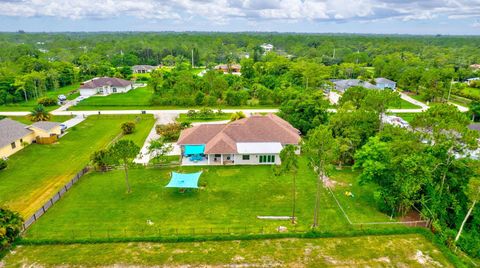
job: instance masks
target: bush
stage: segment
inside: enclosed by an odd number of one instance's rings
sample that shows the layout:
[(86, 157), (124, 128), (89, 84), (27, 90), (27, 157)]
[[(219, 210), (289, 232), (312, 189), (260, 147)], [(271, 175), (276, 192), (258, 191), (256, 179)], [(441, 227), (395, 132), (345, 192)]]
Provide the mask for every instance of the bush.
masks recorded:
[(7, 161), (3, 159), (0, 159), (0, 170), (2, 170), (6, 168), (7, 168)]
[(128, 134), (132, 134), (135, 130), (135, 123), (133, 122), (124, 122), (121, 126), (121, 127), (123, 134), (128, 135)]
[(177, 141), (180, 135), (180, 131), (184, 128), (178, 123), (169, 123), (171, 124), (161, 125), (156, 125), (156, 132), (164, 138), (164, 141), (169, 142)]
[(43, 97), (37, 100), (37, 104), (38, 104), (42, 105), (46, 107), (48, 106), (52, 106), (57, 105), (57, 100), (55, 98), (47, 97)]
[(20, 233), (22, 228), (23, 220), (19, 214), (15, 212), (2, 208), (0, 208), (0, 251), (6, 248), (18, 237)]

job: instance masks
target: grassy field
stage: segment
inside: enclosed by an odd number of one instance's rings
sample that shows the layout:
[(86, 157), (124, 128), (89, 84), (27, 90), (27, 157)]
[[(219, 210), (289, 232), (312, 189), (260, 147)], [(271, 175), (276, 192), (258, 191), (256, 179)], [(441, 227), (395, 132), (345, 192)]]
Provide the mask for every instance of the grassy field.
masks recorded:
[[(34, 239), (44, 238), (65, 239), (117, 237), (154, 236), (178, 233), (189, 234), (193, 233), (232, 232), (274, 232), (279, 225), (283, 225), (290, 229), (308, 230), (312, 224), (316, 176), (308, 166), (303, 157), (297, 183), (297, 224), (295, 228), (289, 221), (278, 221), (258, 220), (256, 216), (291, 216), (291, 177), (287, 176), (274, 177), (271, 166), (184, 167), (153, 169), (131, 169), (129, 177), (133, 192), (126, 195), (123, 170), (118, 170), (105, 173), (92, 173), (84, 177), (81, 182), (44, 216), (29, 229), (26, 237)], [(353, 213), (351, 218), (357, 222), (366, 221), (389, 221), (388, 216), (378, 212), (372, 204), (373, 196), (370, 191), (355, 188), (357, 198), (344, 200), (344, 206), (362, 209), (357, 213)], [(321, 194), (320, 230), (345, 230), (350, 227), (328, 191), (322, 187)], [(170, 181), (170, 171), (191, 172), (203, 170), (199, 190), (181, 193), (177, 190), (163, 187)], [(334, 176), (355, 184), (356, 176), (350, 174), (347, 179), (345, 171)]]
[[(0, 111), (30, 111), (34, 107), (37, 105), (37, 100), (33, 99), (31, 99), (30, 101), (13, 104), (4, 105), (0, 105)], [(47, 91), (45, 95), (45, 97), (49, 97), (57, 99), (57, 96), (61, 94), (67, 95), (70, 92), (79, 88), (80, 83), (77, 83), (72, 85), (59, 88), (59, 89), (52, 91)], [(46, 107), (47, 111), (51, 111), (56, 109), (60, 106), (57, 105), (53, 106)], [(74, 99), (72, 98), (78, 96), (78, 92), (77, 94), (73, 94), (66, 97), (69, 99)]]
[[(98, 107), (106, 106), (113, 107), (118, 107), (121, 109), (126, 106), (129, 107), (136, 107), (149, 106), (151, 99), (153, 95), (153, 90), (149, 87), (141, 87), (129, 91), (126, 93), (121, 93), (113, 94), (106, 96), (93, 96), (83, 100), (69, 110), (88, 110), (91, 108), (98, 109)], [(135, 109), (141, 109), (140, 107)]]
[[(0, 172), (0, 203), (20, 212), (22, 216), (26, 217), (32, 214), (79, 171), (88, 163), (92, 152), (105, 146), (121, 132), (120, 125), (126, 121), (133, 120), (136, 116), (91, 116), (80, 124), (68, 130), (68, 134), (61, 138), (58, 143), (50, 145), (43, 145), (33, 144), (13, 155), (8, 159), (8, 168)], [(127, 136), (141, 146), (154, 123), (152, 115), (145, 115), (138, 125), (135, 133)]]
[(480, 89), (468, 87), (465, 87), (465, 88), (461, 90), (463, 94), (465, 94), (467, 96), (471, 96), (478, 99), (479, 97), (480, 99)]
[(442, 253), (430, 242), (421, 235), (393, 235), (389, 236), (368, 236), (337, 238), (303, 239), (250, 240), (238, 241), (181, 243), (129, 243), (54, 245), (32, 246), (19, 246), (3, 260), (3, 266), (8, 267), (51, 267), (55, 266), (68, 267), (94, 267), (115, 266), (119, 267), (132, 266), (140, 267), (155, 266), (161, 266), (228, 267), (232, 266), (245, 267), (418, 267), (454, 267)]
[[(50, 119), (50, 121), (55, 122), (59, 122), (61, 123), (68, 120), (72, 118), (72, 116), (64, 115), (52, 115)], [(6, 116), (9, 118), (25, 124), (29, 125), (33, 123), (27, 116)]]
[(421, 107), (411, 103), (405, 100), (401, 99), (400, 100), (397, 104), (389, 106), (388, 108), (391, 109), (420, 109)]
[(186, 115), (188, 114), (180, 114), (178, 118), (177, 117), (177, 122), (202, 122), (217, 121), (230, 120), (230, 118), (232, 114), (230, 113), (224, 113), (220, 115), (215, 114), (215, 115), (209, 118), (191, 118)]

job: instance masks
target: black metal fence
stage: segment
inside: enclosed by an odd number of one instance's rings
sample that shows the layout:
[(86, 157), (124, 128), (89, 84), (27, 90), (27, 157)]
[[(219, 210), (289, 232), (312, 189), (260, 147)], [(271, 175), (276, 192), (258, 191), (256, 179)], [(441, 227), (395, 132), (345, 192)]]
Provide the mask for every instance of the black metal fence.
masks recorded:
[(26, 230), (44, 214), (58, 201), (59, 201), (62, 196), (76, 183), (77, 183), (82, 176), (87, 173), (90, 169), (89, 167), (86, 167), (76, 174), (72, 180), (71, 180), (65, 185), (51, 198), (39, 209), (30, 217), (23, 223), (23, 230)]

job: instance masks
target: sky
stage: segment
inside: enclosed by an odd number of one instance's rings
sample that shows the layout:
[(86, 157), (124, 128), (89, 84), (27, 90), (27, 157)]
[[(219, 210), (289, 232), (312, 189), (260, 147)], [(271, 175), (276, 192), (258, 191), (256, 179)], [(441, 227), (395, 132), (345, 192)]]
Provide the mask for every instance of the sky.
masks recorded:
[(247, 31), (270, 32), (344, 33), (405, 34), (480, 35), (480, 0), (424, 0), (418, 1), (404, 0), (247, 0), (35, 0), (0, 0), (0, 31), (12, 32), (22, 30), (29, 32), (100, 31), (217, 31), (228, 32)]

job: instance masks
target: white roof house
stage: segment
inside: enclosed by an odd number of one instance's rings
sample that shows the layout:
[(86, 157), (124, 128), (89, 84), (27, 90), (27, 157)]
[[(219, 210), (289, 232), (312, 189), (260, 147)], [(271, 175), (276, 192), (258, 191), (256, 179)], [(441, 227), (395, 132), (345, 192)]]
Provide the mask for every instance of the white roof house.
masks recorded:
[(126, 80), (118, 78), (104, 77), (97, 77), (82, 83), (79, 90), (81, 96), (106, 95), (114, 93), (123, 93), (127, 92), (133, 88), (133, 85), (131, 81)]

